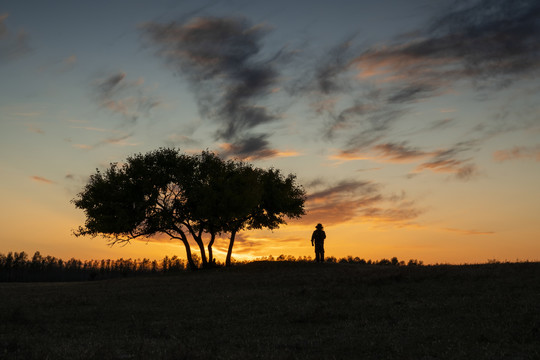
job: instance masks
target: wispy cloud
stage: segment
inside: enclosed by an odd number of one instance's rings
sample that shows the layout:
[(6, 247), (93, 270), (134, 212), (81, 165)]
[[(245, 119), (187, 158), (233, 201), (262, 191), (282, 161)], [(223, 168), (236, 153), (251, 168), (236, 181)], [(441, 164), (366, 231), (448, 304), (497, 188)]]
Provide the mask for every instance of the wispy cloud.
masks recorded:
[(140, 27), (150, 45), (159, 48), (157, 55), (165, 59), (169, 64), (189, 81), (196, 95), (200, 113), (205, 118), (212, 119), (220, 125), (216, 133), (217, 139), (234, 143), (239, 155), (248, 151), (254, 152), (250, 156), (260, 157), (271, 151), (267, 139), (268, 135), (253, 135), (250, 131), (257, 127), (274, 122), (280, 118), (278, 114), (274, 112), (265, 105), (277, 86), (279, 78), (277, 65), (282, 58), (282, 51), (266, 58), (262, 57), (262, 40), (270, 28), (264, 25), (254, 25), (244, 18), (199, 17), (186, 22), (164, 24), (154, 23), (146, 23)]
[(193, 146), (198, 145), (201, 143), (200, 142), (193, 138), (189, 136), (181, 134), (174, 133), (168, 135), (165, 141), (167, 145), (174, 147), (179, 145), (186, 146)]
[[(494, 79), (499, 84), (506, 84), (518, 75), (536, 73), (540, 67), (540, 55), (537, 50), (539, 43), (540, 27), (537, 20), (540, 15), (540, 5), (535, 0), (528, 0), (511, 2), (503, 0), (483, 0), (479, 1), (459, 3), (458, 7), (437, 18), (428, 26), (407, 41), (393, 45), (375, 47), (366, 51), (355, 60), (362, 77), (368, 77), (383, 73), (386, 81), (409, 84), (409, 95), (425, 97), (434, 92), (449, 81), (454, 81), (467, 78), (475, 80), (479, 86)], [(419, 85), (417, 92), (411, 84)], [(446, 79), (443, 84), (440, 79)]]
[(381, 185), (369, 181), (347, 180), (329, 186), (325, 186), (320, 190), (308, 192), (306, 204), (307, 214), (299, 220), (290, 221), (291, 223), (304, 224), (314, 224), (320, 222), (326, 225), (334, 225), (352, 221), (366, 222), (372, 225), (406, 226), (410, 224), (424, 212), (416, 206), (413, 201), (407, 199), (405, 192), (398, 196), (383, 194)]
[(106, 145), (112, 145), (120, 147), (133, 146), (141, 145), (137, 142), (130, 141), (134, 134), (132, 133), (127, 133), (125, 134), (120, 134), (112, 136), (109, 136), (91, 145), (87, 144), (73, 144), (72, 146), (76, 148), (88, 150), (92, 150)]
[(46, 178), (39, 176), (31, 176), (31, 178), (32, 180), (40, 183), (49, 184), (54, 184), (55, 182)]
[(396, 164), (409, 163), (419, 163), (412, 172), (411, 174), (416, 174), (428, 170), (437, 173), (453, 174), (456, 178), (463, 180), (468, 180), (475, 176), (478, 172), (476, 166), (472, 163), (470, 158), (463, 158), (461, 154), (466, 153), (474, 149), (478, 146), (478, 141), (473, 141), (468, 141), (460, 142), (448, 148), (429, 151), (425, 151), (415, 147), (411, 147), (407, 142), (395, 143), (384, 143), (374, 145), (364, 151), (355, 149), (347, 150), (343, 150), (336, 154), (330, 156), (330, 159), (338, 160), (339, 162), (357, 160), (367, 160), (380, 163), (392, 163)]
[[(458, 87), (465, 86), (487, 93), (510, 87), (517, 81), (533, 78), (540, 74), (540, 26), (537, 20), (540, 15), (540, 6), (537, 1), (529, 0), (514, 2), (502, 0), (480, 0), (467, 2), (457, 2), (420, 28), (385, 43), (363, 48), (353, 46), (353, 38), (336, 47), (330, 55), (324, 53), (313, 67), (313, 75), (305, 82), (309, 85), (293, 88), (309, 95), (314, 113), (327, 119), (324, 138), (341, 143), (341, 149), (334, 157), (341, 160), (364, 159), (391, 162), (425, 161), (416, 168), (415, 173), (427, 170), (454, 174), (458, 179), (470, 179), (479, 171), (470, 160), (476, 147), (469, 147), (458, 154), (436, 149), (420, 149), (404, 142), (402, 135), (397, 143), (394, 133), (411, 112), (416, 103), (451, 93)], [(478, 137), (493, 136), (495, 129), (516, 129), (511, 125), (502, 126), (499, 122), (509, 122), (502, 114), (493, 114), (493, 124), (476, 129)], [(436, 120), (417, 132), (441, 131), (455, 124), (454, 118)], [(440, 111), (445, 113), (456, 112), (454, 107), (444, 107)], [(356, 82), (351, 81), (351, 72), (356, 72)], [(522, 116), (531, 118), (534, 111)]]
[(369, 160), (378, 162), (401, 163), (406, 163), (415, 162), (433, 155), (433, 152), (426, 152), (408, 145), (406, 141), (401, 143), (388, 143), (378, 144), (373, 146), (365, 152), (350, 150), (343, 150), (336, 154), (330, 156), (330, 158), (342, 161), (355, 160)]
[(476, 140), (463, 141), (459, 142), (448, 148), (435, 151), (433, 156), (425, 162), (416, 167), (413, 173), (417, 173), (426, 170), (438, 173), (446, 173), (453, 174), (457, 179), (464, 180), (468, 180), (478, 175), (478, 170), (476, 165), (467, 156), (472, 150), (477, 150), (483, 139), (474, 139)]
[(536, 161), (540, 161), (540, 145), (537, 145), (533, 147), (516, 146), (510, 149), (501, 150), (494, 152), (493, 156), (496, 161), (501, 162), (519, 159), (531, 159)]
[(15, 60), (25, 55), (31, 51), (28, 40), (29, 36), (24, 30), (20, 30), (15, 34), (7, 28), (6, 21), (10, 14), (5, 13), (0, 15), (0, 63)]
[(254, 135), (256, 136), (245, 137), (240, 139), (234, 143), (224, 143), (220, 145), (221, 148), (220, 153), (226, 157), (232, 157), (248, 161), (260, 159), (279, 157), (286, 157), (297, 156), (300, 154), (295, 151), (281, 151), (277, 149), (273, 149), (269, 148), (269, 143), (265, 135)]
[(127, 75), (123, 72), (119, 72), (100, 79), (93, 83), (93, 89), (97, 100), (100, 106), (115, 114), (119, 114), (126, 120), (127, 124), (135, 124), (140, 117), (148, 117), (152, 109), (160, 105), (160, 101), (155, 97), (145, 94), (144, 81), (141, 77), (136, 80), (127, 80)]
[(471, 178), (477, 174), (477, 169), (475, 165), (468, 163), (464, 161), (453, 159), (447, 159), (440, 158), (424, 163), (418, 166), (413, 173), (421, 172), (425, 170), (429, 170), (436, 173), (442, 173), (453, 174), (457, 179), (467, 180)]

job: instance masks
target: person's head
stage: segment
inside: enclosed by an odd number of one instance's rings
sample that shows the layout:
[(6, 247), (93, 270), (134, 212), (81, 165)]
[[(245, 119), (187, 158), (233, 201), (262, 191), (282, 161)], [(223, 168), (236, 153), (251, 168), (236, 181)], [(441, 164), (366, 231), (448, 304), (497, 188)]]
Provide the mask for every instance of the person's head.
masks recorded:
[(319, 223), (316, 225), (316, 229), (321, 230), (323, 229), (323, 227), (321, 223)]

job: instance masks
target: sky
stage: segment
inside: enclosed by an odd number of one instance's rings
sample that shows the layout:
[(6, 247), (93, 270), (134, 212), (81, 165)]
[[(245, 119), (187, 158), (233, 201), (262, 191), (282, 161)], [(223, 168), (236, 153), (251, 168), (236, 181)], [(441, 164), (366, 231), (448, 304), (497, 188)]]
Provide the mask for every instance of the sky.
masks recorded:
[[(295, 175), (307, 194), (306, 215), (274, 231), (245, 231), (236, 236), (233, 258), (246, 259), (271, 255), (314, 256), (309, 238), (317, 223), (322, 223), (327, 234), (326, 255), (340, 257), (419, 259), (427, 263), (480, 263), (488, 261), (540, 261), (540, 4), (536, 1), (383, 0), (379, 1), (312, 0), (284, 1), (202, 1), (130, 0), (78, 2), (68, 1), (1, 1), (0, 7), (0, 253), (14, 251), (39, 252), (67, 259), (161, 258), (175, 255), (186, 258), (182, 243), (162, 237), (109, 248), (103, 238), (75, 237), (72, 233), (86, 218), (71, 202), (83, 188), (91, 174), (136, 153), (144, 153), (162, 147), (176, 147), (191, 155), (209, 149), (228, 159), (244, 160), (263, 168), (273, 167)], [(228, 240), (224, 237), (214, 244), (217, 259), (224, 258)]]

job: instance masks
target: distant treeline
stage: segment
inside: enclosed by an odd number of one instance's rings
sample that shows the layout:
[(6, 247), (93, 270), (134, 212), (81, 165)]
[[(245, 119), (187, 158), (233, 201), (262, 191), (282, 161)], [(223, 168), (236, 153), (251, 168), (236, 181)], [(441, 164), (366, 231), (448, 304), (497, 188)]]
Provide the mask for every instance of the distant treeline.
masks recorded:
[[(188, 269), (188, 262), (175, 256), (166, 257), (159, 261), (145, 258), (141, 259), (125, 259), (79, 260), (74, 258), (63, 260), (50, 255), (44, 256), (37, 250), (31, 258), (25, 251), (20, 252), (10, 252), (6, 254), (0, 253), (0, 282), (69, 281), (80, 281), (93, 280), (140, 275), (160, 275), (181, 272)], [(331, 263), (345, 263), (371, 265), (410, 266), (424, 265), (422, 261), (410, 260), (406, 263), (394, 257), (390, 260), (386, 259), (375, 261), (362, 259), (357, 257), (336, 258), (332, 256), (325, 259)], [(290, 255), (282, 255), (275, 257), (271, 256), (256, 259), (256, 261), (312, 262), (312, 257), (301, 256), (297, 258)], [(196, 254), (192, 254), (197, 264), (200, 260)], [(250, 261), (236, 261), (237, 264), (247, 263)], [(216, 267), (222, 266), (221, 262), (217, 262)]]

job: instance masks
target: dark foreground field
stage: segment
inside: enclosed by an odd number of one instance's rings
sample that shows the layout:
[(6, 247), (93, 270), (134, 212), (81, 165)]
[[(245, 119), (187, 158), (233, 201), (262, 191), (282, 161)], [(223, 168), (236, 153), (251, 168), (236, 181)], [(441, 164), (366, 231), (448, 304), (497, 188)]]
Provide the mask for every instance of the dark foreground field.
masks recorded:
[(337, 359), (540, 359), (540, 263), (498, 264), (462, 266), (409, 267), (275, 262), (271, 263), (254, 263), (233, 268), (165, 276), (129, 278), (77, 283), (0, 283), (0, 359), (241, 359), (302, 359), (306, 358)]

